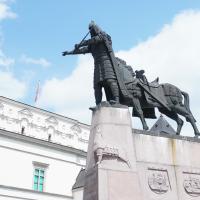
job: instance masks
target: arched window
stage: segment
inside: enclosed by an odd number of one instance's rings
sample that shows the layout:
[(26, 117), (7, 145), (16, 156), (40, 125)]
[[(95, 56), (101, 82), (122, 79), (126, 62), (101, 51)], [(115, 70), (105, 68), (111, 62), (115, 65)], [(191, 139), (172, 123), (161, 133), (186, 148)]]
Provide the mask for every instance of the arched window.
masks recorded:
[(55, 129), (54, 127), (50, 126), (49, 125), (47, 132), (47, 133), (52, 135), (54, 133)]

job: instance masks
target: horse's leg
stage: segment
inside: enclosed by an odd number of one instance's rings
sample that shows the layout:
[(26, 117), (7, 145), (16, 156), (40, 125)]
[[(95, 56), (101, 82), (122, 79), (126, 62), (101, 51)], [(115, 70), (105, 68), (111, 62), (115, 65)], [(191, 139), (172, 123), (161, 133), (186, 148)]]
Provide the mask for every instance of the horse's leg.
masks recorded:
[(168, 117), (176, 121), (177, 125), (177, 128), (176, 135), (180, 135), (181, 130), (184, 122), (183, 121), (181, 118), (179, 118), (178, 114), (176, 112), (167, 110), (162, 108), (158, 108), (160, 112), (164, 114)]
[(191, 126), (192, 125), (194, 132), (195, 135), (198, 136), (200, 135), (200, 133), (195, 123), (195, 120), (193, 116), (184, 106), (180, 106), (178, 103), (176, 106), (175, 104), (174, 110), (179, 114), (185, 117), (188, 122), (190, 122)]
[(144, 130), (148, 130), (149, 129), (147, 125), (146, 121), (144, 117), (143, 111), (142, 111), (140, 102), (138, 98), (134, 97), (132, 99), (133, 103), (133, 107), (136, 109), (134, 109), (137, 113), (142, 123), (143, 128)]

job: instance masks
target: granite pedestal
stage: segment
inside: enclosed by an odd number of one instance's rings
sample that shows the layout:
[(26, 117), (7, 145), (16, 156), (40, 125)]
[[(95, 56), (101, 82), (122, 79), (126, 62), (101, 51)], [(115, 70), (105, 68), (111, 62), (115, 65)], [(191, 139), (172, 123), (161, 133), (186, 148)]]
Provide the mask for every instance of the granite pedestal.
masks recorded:
[(191, 137), (186, 137), (167, 134), (158, 134), (151, 132), (136, 130), (132, 130), (131, 117), (127, 108), (99, 107), (93, 114), (90, 138), (87, 157), (86, 174), (84, 190), (84, 200), (200, 200), (200, 139)]
[(93, 112), (91, 130), (88, 149), (86, 169), (86, 174), (83, 200), (142, 200), (141, 196), (142, 196), (140, 187), (138, 174), (136, 172), (136, 162), (135, 151), (132, 138), (132, 130), (131, 117), (129, 112), (128, 107), (119, 108), (107, 107), (102, 106)]

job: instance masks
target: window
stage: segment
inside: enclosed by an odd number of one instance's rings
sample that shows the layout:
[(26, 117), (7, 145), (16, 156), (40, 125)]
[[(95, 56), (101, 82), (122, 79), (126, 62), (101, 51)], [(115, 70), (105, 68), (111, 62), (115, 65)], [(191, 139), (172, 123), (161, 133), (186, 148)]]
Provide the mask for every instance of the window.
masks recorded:
[(35, 168), (34, 175), (34, 190), (42, 192), (44, 188), (44, 181), (45, 169), (43, 168)]
[(33, 171), (34, 169), (33, 174), (33, 190), (43, 192), (44, 190), (45, 183), (46, 181), (47, 169), (49, 165), (49, 164), (37, 162), (38, 161), (33, 161)]

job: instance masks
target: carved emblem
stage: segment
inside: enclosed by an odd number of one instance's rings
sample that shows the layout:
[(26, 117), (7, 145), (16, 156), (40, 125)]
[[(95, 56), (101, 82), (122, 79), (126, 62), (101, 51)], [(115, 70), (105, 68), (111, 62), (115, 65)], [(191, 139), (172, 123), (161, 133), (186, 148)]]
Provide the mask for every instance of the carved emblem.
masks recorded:
[(109, 144), (105, 141), (101, 132), (101, 130), (97, 125), (96, 130), (96, 134), (95, 134), (93, 150), (95, 155), (95, 161), (97, 165), (101, 163), (105, 157), (109, 158), (110, 159), (116, 159), (116, 158), (125, 163), (126, 163), (129, 168), (131, 168), (131, 166), (128, 159), (126, 151), (122, 147), (118, 146), (114, 146)]
[(154, 193), (159, 194), (163, 194), (167, 192), (168, 192), (169, 189), (171, 189), (170, 181), (169, 180), (168, 171), (166, 170), (161, 169), (157, 169), (149, 168), (148, 171), (149, 169), (148, 183), (149, 187)]
[(184, 176), (185, 174), (185, 180), (184, 178), (183, 184), (185, 191), (188, 195), (195, 197), (200, 196), (200, 173), (195, 173), (183, 172)]

